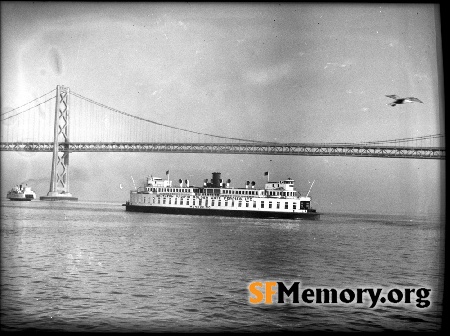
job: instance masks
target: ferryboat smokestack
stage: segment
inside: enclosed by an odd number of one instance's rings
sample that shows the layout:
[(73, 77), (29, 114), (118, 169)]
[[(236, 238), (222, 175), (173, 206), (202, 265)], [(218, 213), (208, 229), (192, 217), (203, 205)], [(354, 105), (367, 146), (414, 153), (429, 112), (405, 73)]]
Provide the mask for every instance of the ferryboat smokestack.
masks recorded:
[(186, 187), (189, 187), (189, 180), (186, 179), (185, 181)]
[(231, 181), (231, 179), (228, 179), (226, 185), (227, 189), (230, 185)]
[(212, 187), (216, 188), (220, 188), (221, 180), (221, 173), (217, 172), (213, 172), (212, 175)]
[(254, 189), (255, 183), (255, 181), (252, 181), (251, 186), (252, 189)]
[(246, 181), (246, 188), (247, 190), (250, 184), (250, 181)]
[(180, 187), (183, 187), (183, 180), (181, 179), (179, 179)]

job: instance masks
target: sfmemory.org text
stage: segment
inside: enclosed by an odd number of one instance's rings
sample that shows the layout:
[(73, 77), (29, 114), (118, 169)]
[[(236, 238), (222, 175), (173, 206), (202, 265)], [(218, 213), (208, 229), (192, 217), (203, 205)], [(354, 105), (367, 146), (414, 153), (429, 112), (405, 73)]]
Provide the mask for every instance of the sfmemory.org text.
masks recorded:
[(293, 282), (289, 287), (280, 281), (256, 281), (249, 284), (248, 288), (250, 293), (249, 302), (253, 304), (272, 304), (276, 303), (281, 304), (286, 303), (299, 304), (301, 300), (303, 304), (369, 304), (369, 308), (374, 308), (378, 304), (415, 304), (416, 307), (421, 309), (429, 307), (432, 303), (428, 299), (432, 290), (424, 287), (414, 288), (392, 288), (386, 291), (381, 288), (362, 288), (352, 289), (346, 288), (342, 289), (328, 288), (300, 288), (300, 282)]

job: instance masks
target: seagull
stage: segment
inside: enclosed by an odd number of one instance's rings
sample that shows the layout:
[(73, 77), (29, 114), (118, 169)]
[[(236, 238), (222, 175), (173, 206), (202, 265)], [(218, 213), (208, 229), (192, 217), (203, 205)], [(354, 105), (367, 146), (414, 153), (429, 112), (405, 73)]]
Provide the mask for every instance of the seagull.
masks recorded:
[(390, 98), (395, 99), (395, 101), (385, 105), (395, 106), (398, 104), (411, 103), (415, 102), (424, 103), (415, 97), (411, 97), (401, 98), (399, 96), (395, 95), (387, 95), (385, 96)]

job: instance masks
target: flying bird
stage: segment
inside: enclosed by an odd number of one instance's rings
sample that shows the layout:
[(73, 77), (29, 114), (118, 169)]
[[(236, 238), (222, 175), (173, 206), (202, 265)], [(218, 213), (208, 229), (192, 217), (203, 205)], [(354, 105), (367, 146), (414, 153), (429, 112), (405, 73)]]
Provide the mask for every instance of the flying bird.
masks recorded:
[(411, 103), (415, 102), (424, 103), (418, 99), (414, 97), (412, 97), (400, 98), (399, 96), (395, 95), (387, 95), (385, 96), (394, 99), (395, 99), (395, 101), (391, 103), (390, 103), (386, 105), (395, 106), (398, 104)]

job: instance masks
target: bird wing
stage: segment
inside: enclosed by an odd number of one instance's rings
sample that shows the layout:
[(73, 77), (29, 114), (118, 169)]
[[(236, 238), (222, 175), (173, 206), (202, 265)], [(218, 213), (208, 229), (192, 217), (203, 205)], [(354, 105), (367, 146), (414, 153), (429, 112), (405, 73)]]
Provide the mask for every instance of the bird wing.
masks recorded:
[(409, 100), (417, 102), (424, 103), (422, 101), (414, 97), (408, 97)]
[(395, 95), (387, 95), (385, 96), (393, 99), (399, 99), (399, 96)]

